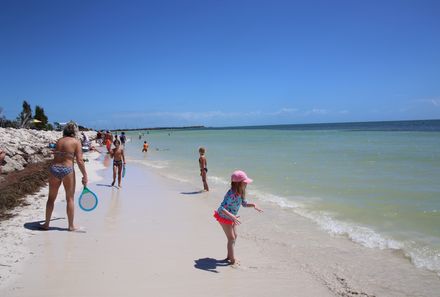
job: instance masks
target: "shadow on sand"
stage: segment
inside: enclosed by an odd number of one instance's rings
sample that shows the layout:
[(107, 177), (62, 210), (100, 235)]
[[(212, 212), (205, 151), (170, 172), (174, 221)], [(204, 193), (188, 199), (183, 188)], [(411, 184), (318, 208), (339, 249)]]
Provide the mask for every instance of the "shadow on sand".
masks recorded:
[(204, 192), (203, 190), (199, 190), (201, 191), (186, 192), (180, 192), (180, 194), (187, 195), (191, 195), (200, 194)]
[(195, 268), (215, 273), (219, 273), (220, 272), (216, 270), (218, 266), (219, 267), (229, 266), (230, 265), (228, 261), (226, 260), (219, 260), (212, 258), (201, 258), (197, 260), (194, 260), (195, 264), (194, 265)]
[[(25, 228), (32, 231), (69, 231), (68, 228), (53, 227), (49, 227), (47, 230), (42, 228), (41, 225), (46, 221), (42, 220), (41, 221), (27, 222), (23, 225), (24, 227)], [(53, 221), (62, 219), (66, 219), (64, 218), (55, 218), (50, 221)]]
[(105, 187), (114, 187), (110, 184), (96, 184), (96, 186)]

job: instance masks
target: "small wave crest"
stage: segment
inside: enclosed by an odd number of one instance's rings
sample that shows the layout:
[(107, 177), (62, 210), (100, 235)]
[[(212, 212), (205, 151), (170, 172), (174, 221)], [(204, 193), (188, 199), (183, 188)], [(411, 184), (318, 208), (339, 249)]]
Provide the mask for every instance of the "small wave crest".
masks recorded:
[(153, 168), (157, 169), (161, 169), (168, 168), (169, 166), (169, 162), (167, 161), (155, 161), (145, 160), (131, 159), (127, 159), (127, 161), (134, 163), (140, 164)]
[[(256, 190), (252, 190), (248, 193), (262, 201), (274, 203), (280, 207), (290, 209), (297, 214), (313, 221), (318, 224), (318, 226), (329, 234), (345, 236), (354, 242), (369, 248), (400, 250), (406, 255), (417, 268), (424, 268), (436, 272), (440, 277), (440, 251), (427, 245), (423, 246), (414, 242), (403, 242), (390, 238), (379, 233), (368, 227), (357, 224), (336, 219), (329, 213), (319, 211), (309, 210), (307, 204), (295, 201), (295, 197), (288, 198), (275, 195)], [(306, 199), (306, 197), (297, 197), (299, 201), (315, 200), (317, 199)]]
[(167, 173), (161, 173), (160, 175), (166, 178), (174, 180), (180, 182), (186, 183), (190, 182), (189, 180), (185, 179), (173, 174)]
[(411, 242), (407, 244), (408, 248), (404, 250), (406, 256), (409, 257), (414, 265), (419, 268), (425, 268), (429, 270), (434, 271), (440, 276), (440, 249), (434, 249), (430, 247), (425, 246), (421, 246), (415, 242)]
[[(348, 222), (334, 218), (333, 214), (322, 211), (313, 210), (313, 203), (322, 200), (318, 197), (306, 197), (300, 196), (284, 197), (256, 189), (249, 189), (248, 194), (253, 196), (258, 200), (275, 204), (279, 207), (292, 210), (293, 212), (314, 222), (322, 229), (329, 234), (336, 235), (345, 236), (354, 242), (369, 248), (400, 250), (407, 256), (416, 267), (430, 270), (436, 272), (440, 277), (440, 249), (437, 249), (411, 241), (402, 242), (388, 237), (375, 231), (369, 227), (360, 225), (354, 222)], [(169, 168), (169, 161), (156, 161), (131, 159), (128, 161), (159, 169)], [(230, 183), (228, 179), (216, 176), (208, 176), (209, 183), (221, 186), (228, 186)], [(191, 182), (191, 181), (170, 173), (161, 172), (162, 176), (181, 182)]]
[(223, 178), (215, 176), (208, 176), (208, 180), (213, 183), (217, 185), (229, 185), (229, 181)]
[(249, 194), (254, 196), (258, 199), (264, 201), (273, 203), (283, 208), (290, 208), (294, 209), (297, 208), (304, 207), (304, 205), (298, 202), (292, 201), (291, 199), (287, 199), (287, 198), (257, 190), (251, 190), (247, 192), (249, 193)]

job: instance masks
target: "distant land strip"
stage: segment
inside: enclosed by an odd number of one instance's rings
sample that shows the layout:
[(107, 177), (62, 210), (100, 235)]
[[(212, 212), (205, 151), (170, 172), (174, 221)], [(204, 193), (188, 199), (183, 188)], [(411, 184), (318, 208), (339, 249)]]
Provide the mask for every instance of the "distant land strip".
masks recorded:
[(186, 126), (182, 127), (163, 127), (145, 128), (137, 128), (119, 129), (111, 129), (111, 131), (134, 131), (153, 130), (174, 130), (193, 129), (200, 129), (207, 128), (204, 126)]

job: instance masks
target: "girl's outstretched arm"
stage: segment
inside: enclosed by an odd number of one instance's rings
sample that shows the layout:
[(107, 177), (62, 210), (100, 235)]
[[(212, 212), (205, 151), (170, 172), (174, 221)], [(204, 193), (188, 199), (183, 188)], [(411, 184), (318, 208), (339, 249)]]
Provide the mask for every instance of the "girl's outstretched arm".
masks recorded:
[(245, 207), (252, 207), (259, 212), (263, 212), (263, 210), (259, 208), (256, 204), (252, 203), (246, 203)]

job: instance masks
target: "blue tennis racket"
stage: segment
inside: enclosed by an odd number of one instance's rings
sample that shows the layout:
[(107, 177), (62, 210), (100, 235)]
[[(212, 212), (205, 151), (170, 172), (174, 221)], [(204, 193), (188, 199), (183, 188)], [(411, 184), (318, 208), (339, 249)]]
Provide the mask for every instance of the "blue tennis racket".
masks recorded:
[(95, 209), (97, 207), (98, 203), (98, 198), (96, 194), (86, 187), (85, 186), (79, 198), (79, 205), (82, 210), (87, 211), (91, 211)]
[(122, 172), (122, 176), (124, 179), (126, 172), (126, 168), (124, 164)]

